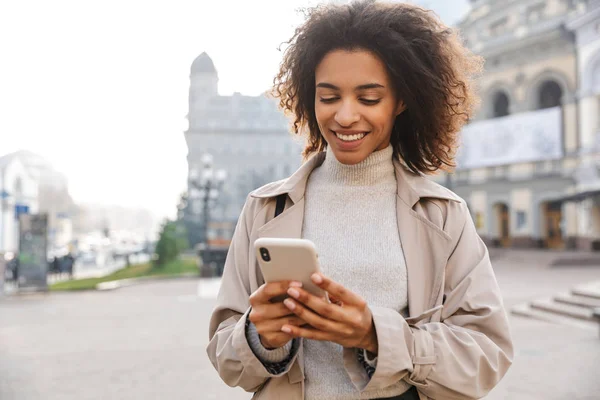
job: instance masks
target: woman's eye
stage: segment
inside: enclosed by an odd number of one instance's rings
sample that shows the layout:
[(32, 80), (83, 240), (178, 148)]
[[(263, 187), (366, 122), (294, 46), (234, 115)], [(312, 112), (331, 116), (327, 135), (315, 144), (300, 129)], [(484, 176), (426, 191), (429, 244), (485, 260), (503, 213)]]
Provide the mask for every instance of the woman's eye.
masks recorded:
[(323, 103), (332, 103), (337, 100), (337, 97), (332, 97), (330, 98), (320, 98), (320, 101)]
[(373, 100), (371, 99), (361, 99), (361, 103), (362, 102), (367, 105), (374, 105), (379, 103), (380, 101), (380, 99)]

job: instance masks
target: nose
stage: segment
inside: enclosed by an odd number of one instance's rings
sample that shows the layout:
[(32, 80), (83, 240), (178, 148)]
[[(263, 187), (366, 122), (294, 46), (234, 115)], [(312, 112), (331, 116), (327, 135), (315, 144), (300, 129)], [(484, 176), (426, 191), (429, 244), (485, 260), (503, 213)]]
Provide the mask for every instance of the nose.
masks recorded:
[(360, 120), (360, 115), (353, 104), (349, 101), (342, 101), (339, 108), (336, 112), (334, 119), (340, 126), (344, 127), (348, 127)]

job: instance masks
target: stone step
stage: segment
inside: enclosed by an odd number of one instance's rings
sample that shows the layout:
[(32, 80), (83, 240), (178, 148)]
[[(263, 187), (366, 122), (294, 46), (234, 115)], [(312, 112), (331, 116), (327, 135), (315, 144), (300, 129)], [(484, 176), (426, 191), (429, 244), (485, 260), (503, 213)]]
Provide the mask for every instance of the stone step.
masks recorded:
[(593, 311), (588, 308), (558, 303), (550, 299), (544, 299), (542, 300), (536, 300), (531, 303), (531, 307), (535, 309), (559, 315), (571, 318), (589, 321), (593, 321)]
[(533, 308), (528, 304), (521, 304), (513, 307), (511, 310), (511, 314), (518, 316), (534, 319), (551, 323), (559, 324), (592, 331), (598, 331), (598, 324), (594, 322), (577, 319)]
[(571, 291), (574, 295), (591, 298), (596, 299), (600, 299), (600, 282), (593, 282), (583, 285), (579, 286), (575, 288)]
[(600, 308), (600, 299), (598, 299), (591, 297), (580, 296), (566, 293), (560, 294), (554, 297), (554, 301), (558, 303), (566, 304), (581, 307), (592, 309), (596, 308)]

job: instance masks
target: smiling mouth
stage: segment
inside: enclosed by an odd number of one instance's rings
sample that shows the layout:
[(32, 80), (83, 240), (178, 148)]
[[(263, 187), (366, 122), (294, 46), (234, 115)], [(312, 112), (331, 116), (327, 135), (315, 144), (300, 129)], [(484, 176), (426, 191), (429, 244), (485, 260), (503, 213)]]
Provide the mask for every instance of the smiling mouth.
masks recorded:
[(349, 134), (342, 134), (335, 132), (333, 132), (336, 136), (339, 139), (346, 142), (351, 142), (355, 141), (360, 140), (366, 136), (369, 132), (359, 133), (353, 134), (347, 135)]

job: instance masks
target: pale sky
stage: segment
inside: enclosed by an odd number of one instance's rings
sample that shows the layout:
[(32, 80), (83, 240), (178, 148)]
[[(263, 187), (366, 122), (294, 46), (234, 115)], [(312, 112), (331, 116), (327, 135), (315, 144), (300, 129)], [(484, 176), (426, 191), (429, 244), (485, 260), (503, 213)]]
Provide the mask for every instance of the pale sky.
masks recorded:
[[(235, 0), (231, 1), (171, 0), (156, 1), (122, 0), (22, 0), (0, 2), (0, 155), (25, 148), (45, 157), (68, 178), (70, 191), (76, 202), (89, 202), (147, 208), (158, 216), (173, 215), (179, 195), (186, 187), (186, 148), (184, 136), (190, 64), (204, 50), (211, 56), (219, 73), (219, 93), (225, 95), (237, 92), (247, 95), (257, 95), (270, 87), (282, 55), (276, 48), (291, 36), (294, 27), (303, 20), (298, 8), (319, 3), (311, 0)], [(447, 23), (454, 24), (468, 9), (468, 0), (423, 0), (415, 2), (434, 9)]]

